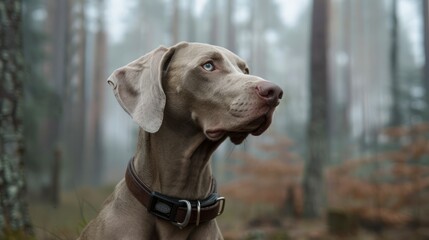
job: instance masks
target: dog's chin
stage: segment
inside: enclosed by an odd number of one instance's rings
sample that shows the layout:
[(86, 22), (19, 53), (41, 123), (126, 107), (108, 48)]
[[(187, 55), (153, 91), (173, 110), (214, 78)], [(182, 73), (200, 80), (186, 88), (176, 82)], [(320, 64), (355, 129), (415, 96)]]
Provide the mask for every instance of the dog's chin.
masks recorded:
[(212, 141), (217, 141), (222, 140), (226, 137), (229, 137), (231, 141), (232, 142), (236, 145), (241, 144), (244, 140), (249, 134), (248, 132), (240, 132), (224, 131), (218, 130), (220, 131), (206, 131), (205, 134), (208, 139)]
[(229, 137), (231, 141), (232, 142), (236, 145), (241, 144), (248, 135), (250, 133), (244, 133), (232, 132), (228, 134)]
[(225, 136), (229, 137), (231, 141), (236, 145), (241, 144), (249, 134), (256, 136), (260, 135), (267, 130), (271, 123), (273, 111), (271, 111), (261, 116), (242, 125), (237, 126), (230, 130), (219, 129), (211, 130), (207, 130), (204, 132), (207, 138), (212, 141), (216, 141), (220, 140)]

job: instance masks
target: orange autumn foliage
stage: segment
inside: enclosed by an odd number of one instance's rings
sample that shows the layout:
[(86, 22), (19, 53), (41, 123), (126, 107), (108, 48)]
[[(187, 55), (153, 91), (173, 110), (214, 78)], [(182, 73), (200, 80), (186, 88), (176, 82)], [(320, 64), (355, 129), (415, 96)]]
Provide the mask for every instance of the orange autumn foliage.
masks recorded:
[(329, 206), (353, 212), (363, 220), (383, 223), (387, 225), (403, 225), (418, 221), (428, 221), (420, 216), (428, 216), (429, 204), (429, 163), (429, 124), (423, 123), (417, 125), (406, 127), (388, 128), (381, 133), (390, 140), (390, 144), (394, 145), (393, 149), (358, 159), (349, 160), (340, 165), (330, 168), (327, 173), (329, 192)]
[[(286, 199), (295, 198), (291, 200), (298, 205), (302, 204), (302, 193), (300, 185), (303, 169), (303, 161), (299, 156), (291, 151), (293, 143), (290, 139), (280, 136), (273, 136), (273, 144), (263, 144), (256, 147), (269, 157), (261, 159), (245, 152), (234, 153), (233, 158), (241, 160), (239, 165), (231, 169), (240, 177), (222, 188), (222, 192), (231, 197), (247, 204), (263, 203), (272, 205), (281, 208), (285, 203)], [(302, 208), (302, 206), (294, 206), (297, 208)]]

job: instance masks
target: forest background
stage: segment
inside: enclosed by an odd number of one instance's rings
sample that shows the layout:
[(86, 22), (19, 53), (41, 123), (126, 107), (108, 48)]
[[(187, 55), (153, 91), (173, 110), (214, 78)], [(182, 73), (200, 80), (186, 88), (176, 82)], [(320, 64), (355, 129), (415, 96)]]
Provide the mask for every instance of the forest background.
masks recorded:
[(180, 41), (201, 42), (219, 45), (231, 50), (246, 60), (252, 73), (281, 85), (285, 95), (269, 130), (260, 137), (249, 137), (243, 145), (237, 147), (227, 140), (214, 154), (212, 164), (222, 194), (228, 198), (225, 214), (218, 220), (226, 239), (405, 239), (429, 239), (429, 31), (428, 0), (218, 0), (138, 0), (1, 0), (0, 5), (0, 114), (0, 217), (1, 239), (18, 239), (29, 234), (39, 239), (74, 239), (86, 224), (99, 210), (103, 201), (123, 175), (128, 161), (135, 151), (138, 128), (120, 107), (106, 83), (107, 77), (111, 72), (161, 45), (170, 46)]

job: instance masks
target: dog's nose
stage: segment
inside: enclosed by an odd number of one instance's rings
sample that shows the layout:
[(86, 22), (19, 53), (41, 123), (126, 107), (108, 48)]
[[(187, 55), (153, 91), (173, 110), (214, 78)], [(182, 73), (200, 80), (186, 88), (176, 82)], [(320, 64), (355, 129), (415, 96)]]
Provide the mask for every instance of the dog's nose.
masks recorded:
[(266, 81), (261, 81), (263, 82), (258, 83), (256, 87), (256, 91), (259, 97), (260, 97), (265, 100), (270, 104), (277, 104), (278, 100), (282, 98), (283, 92), (281, 88), (277, 85), (273, 83)]

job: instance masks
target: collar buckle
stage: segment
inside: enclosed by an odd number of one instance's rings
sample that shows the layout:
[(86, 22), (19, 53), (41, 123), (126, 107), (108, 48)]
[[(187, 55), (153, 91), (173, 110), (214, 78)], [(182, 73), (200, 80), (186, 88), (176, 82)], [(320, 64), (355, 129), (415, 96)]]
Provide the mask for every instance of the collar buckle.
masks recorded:
[(182, 202), (186, 204), (187, 210), (186, 215), (184, 221), (180, 223), (181, 222), (175, 222), (171, 221), (172, 224), (182, 229), (188, 225), (191, 216), (192, 208), (191, 203), (187, 200), (179, 200), (179, 202)]

